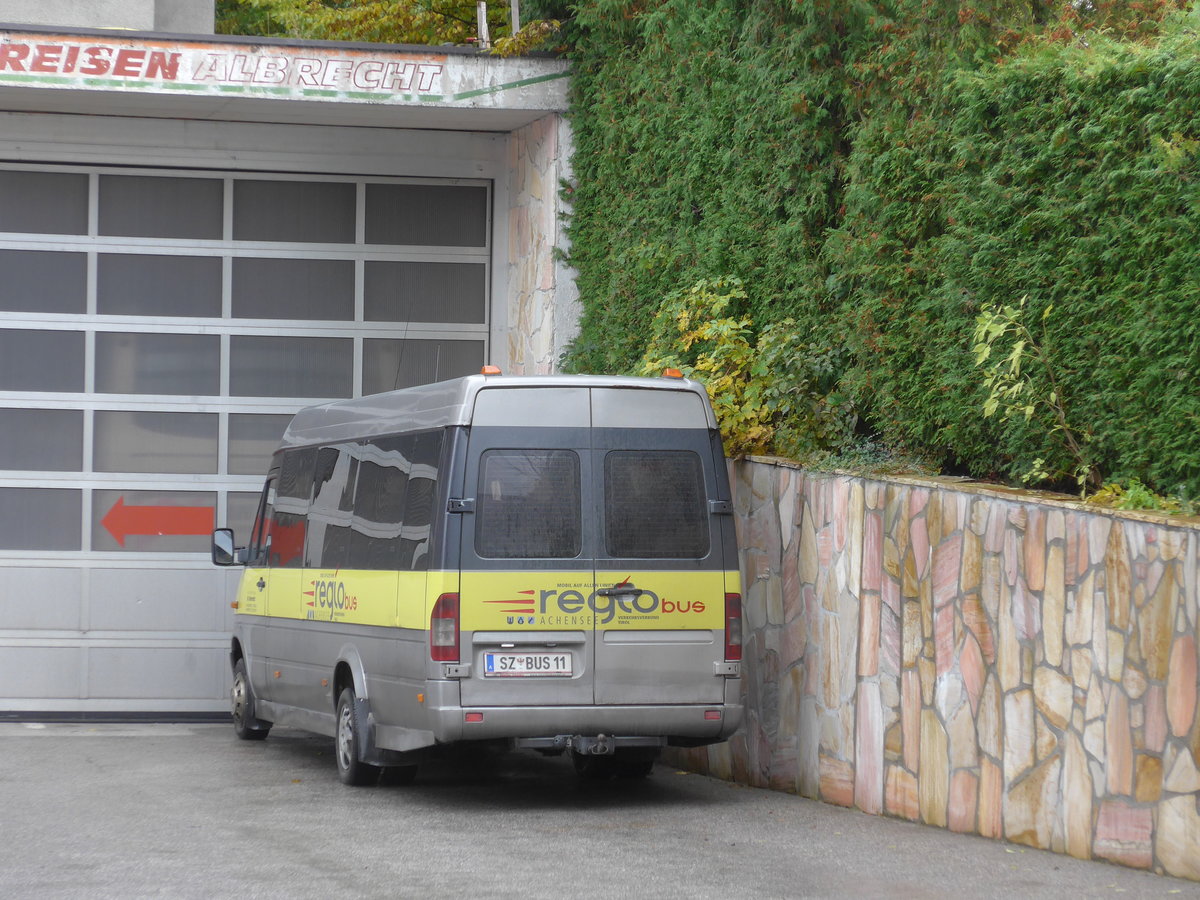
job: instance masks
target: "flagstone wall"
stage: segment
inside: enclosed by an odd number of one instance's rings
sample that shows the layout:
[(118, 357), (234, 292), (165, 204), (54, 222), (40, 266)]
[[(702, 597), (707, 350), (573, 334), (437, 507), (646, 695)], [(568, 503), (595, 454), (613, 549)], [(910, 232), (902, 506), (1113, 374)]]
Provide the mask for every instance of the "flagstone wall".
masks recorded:
[[(508, 135), (508, 222), (506, 323), (497, 330), (497, 339), (506, 341), (508, 374), (545, 374), (555, 371), (560, 357), (577, 333), (581, 311), (573, 272), (563, 260), (570, 243), (565, 233), (565, 215), (569, 210), (560, 185), (571, 178), (570, 161), (574, 143), (567, 119), (557, 114), (550, 114)], [(494, 349), (492, 362), (501, 359)]]
[(1198, 564), (1200, 524), (1145, 515), (1096, 512), (1078, 504), (949, 480), (880, 479), (808, 473), (782, 462), (759, 460), (733, 464), (735, 501), (745, 583), (744, 726), (726, 745), (672, 753), (676, 763), (745, 783), (790, 791), (836, 804), (1063, 852), (1200, 879), (1200, 718), (1197, 714)]

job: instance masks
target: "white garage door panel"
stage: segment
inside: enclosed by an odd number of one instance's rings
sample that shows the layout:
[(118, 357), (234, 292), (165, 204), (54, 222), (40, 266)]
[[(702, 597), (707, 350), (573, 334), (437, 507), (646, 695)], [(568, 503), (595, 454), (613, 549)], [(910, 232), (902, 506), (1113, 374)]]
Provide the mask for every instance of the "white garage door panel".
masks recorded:
[(402, 177), (0, 162), (0, 580), (0, 711), (220, 711), (227, 708), (228, 640), (237, 573), (212, 568), (206, 556), (212, 527), (229, 524), (245, 534), (273, 448), (291, 415), (302, 406), (474, 373), (488, 360), (492, 304), (492, 183), (482, 179)]
[(89, 689), (92, 696), (117, 699), (202, 700), (223, 694), (228, 657), (221, 649), (172, 646), (154, 648), (126, 647), (90, 648), (88, 652)]
[(227, 604), (221, 604), (224, 588), (222, 574), (216, 571), (95, 569), (90, 574), (93, 595), (104, 600), (91, 606), (90, 626), (93, 631), (134, 631), (219, 632), (227, 628)]
[[(58, 631), (79, 629), (81, 620), (81, 574), (80, 570), (12, 567), (0, 569), (0, 573), (4, 586), (0, 596), (0, 630), (28, 629)], [(0, 646), (0, 659), (9, 652)], [(0, 689), (6, 687), (5, 681), (0, 679)]]
[(76, 648), (48, 646), (33, 644), (26, 646), (5, 646), (0, 640), (0, 682), (7, 696), (40, 700), (78, 696), (81, 682), (81, 669), (84, 658)]

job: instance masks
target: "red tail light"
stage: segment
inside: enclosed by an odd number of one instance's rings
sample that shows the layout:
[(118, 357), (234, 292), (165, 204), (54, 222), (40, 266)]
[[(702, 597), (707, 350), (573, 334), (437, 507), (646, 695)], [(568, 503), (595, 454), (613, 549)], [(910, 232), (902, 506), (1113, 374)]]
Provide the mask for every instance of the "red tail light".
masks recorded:
[(430, 625), (430, 654), (433, 661), (458, 662), (460, 657), (459, 598), (458, 593), (446, 593), (439, 596), (432, 611)]
[(738, 661), (742, 659), (742, 607), (740, 594), (728, 592), (725, 596), (725, 660), (730, 661)]

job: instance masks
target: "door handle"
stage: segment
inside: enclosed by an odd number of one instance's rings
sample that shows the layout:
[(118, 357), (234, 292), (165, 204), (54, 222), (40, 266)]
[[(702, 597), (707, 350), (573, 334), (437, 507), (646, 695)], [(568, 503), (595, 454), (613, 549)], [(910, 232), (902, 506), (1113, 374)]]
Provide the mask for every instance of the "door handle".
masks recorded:
[(596, 591), (597, 595), (602, 596), (627, 595), (639, 597), (646, 592), (630, 583), (621, 583), (608, 588), (603, 588)]

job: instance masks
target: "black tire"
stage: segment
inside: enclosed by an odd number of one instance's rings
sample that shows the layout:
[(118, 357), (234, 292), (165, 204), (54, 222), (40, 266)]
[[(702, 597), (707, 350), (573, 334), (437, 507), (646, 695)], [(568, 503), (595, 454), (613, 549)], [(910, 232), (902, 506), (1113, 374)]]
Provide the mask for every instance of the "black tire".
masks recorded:
[(380, 776), (379, 767), (362, 762), (359, 758), (360, 753), (359, 740), (360, 726), (353, 687), (345, 687), (339, 697), (336, 710), (335, 754), (339, 777), (343, 784), (354, 786), (364, 786), (378, 783)]
[(616, 772), (613, 756), (582, 754), (576, 751), (572, 751), (572, 760), (575, 771), (579, 778), (590, 781), (603, 781), (612, 777)]
[(406, 786), (412, 784), (418, 773), (418, 765), (406, 765), (402, 766), (389, 766), (382, 768), (379, 778), (379, 784), (385, 786)]
[(234, 665), (231, 692), (231, 712), (235, 733), (238, 739), (260, 741), (266, 738), (270, 730), (271, 724), (255, 718), (255, 702), (249, 678), (243, 659), (239, 658)]
[(650, 775), (658, 755), (657, 749), (649, 752), (641, 750), (633, 749), (624, 753), (618, 752), (614, 760), (617, 777), (628, 779), (644, 779)]

